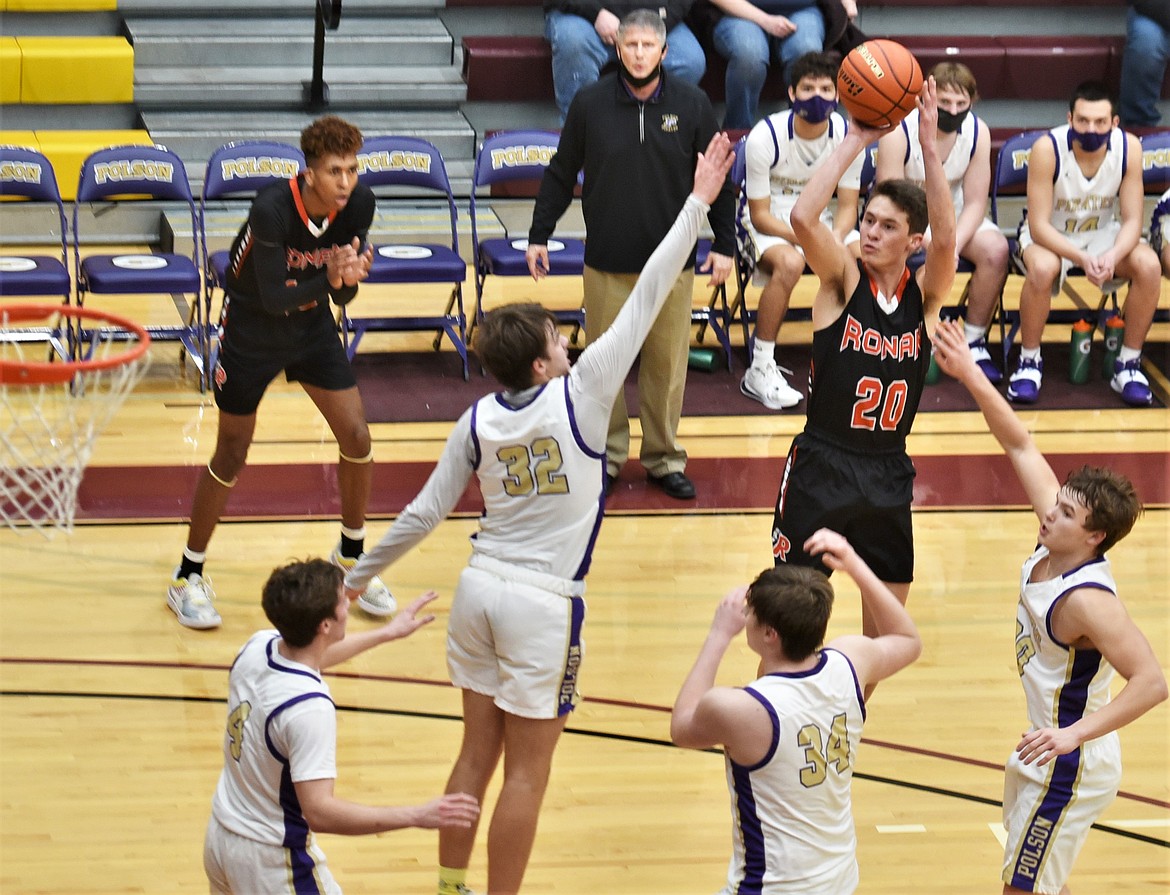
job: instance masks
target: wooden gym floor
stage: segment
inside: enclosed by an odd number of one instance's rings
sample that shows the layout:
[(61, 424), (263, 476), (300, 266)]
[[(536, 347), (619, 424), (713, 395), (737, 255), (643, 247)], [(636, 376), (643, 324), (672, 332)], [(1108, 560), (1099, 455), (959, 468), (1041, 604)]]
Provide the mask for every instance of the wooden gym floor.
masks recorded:
[[(262, 519), (237, 506), (212, 543), (208, 564), (225, 624), (212, 633), (183, 630), (165, 606), (165, 587), (185, 539), (184, 507), (166, 515), (83, 523), (70, 537), (0, 531), (0, 886), (3, 893), (182, 893), (207, 891), (201, 865), (202, 836), (219, 767), (227, 670), (240, 644), (265, 625), (257, 595), (268, 570), (289, 558), (327, 554), (337, 537), (336, 523), (314, 511)], [(721, 755), (678, 750), (668, 743), (669, 706), (696, 653), (719, 595), (769, 565), (768, 534), (776, 481), (767, 481), (749, 507), (709, 500), (702, 510), (653, 500), (634, 482), (604, 524), (589, 581), (582, 703), (559, 747), (525, 891), (590, 895), (713, 893), (722, 886), (729, 852), (729, 812)], [(909, 446), (933, 499), (916, 513), (917, 577), (909, 604), (925, 640), (922, 660), (877, 690), (856, 764), (854, 798), (863, 894), (999, 892), (1001, 766), (1027, 723), (1012, 650), (1018, 568), (1034, 542), (1036, 519), (1011, 501), (992, 442), (977, 414), (920, 414)], [(430, 587), (439, 591), (438, 622), (409, 639), (368, 653), (328, 676), (339, 711), (339, 796), (401, 805), (440, 793), (459, 743), (459, 698), (445, 678), (444, 621), (475, 518), (450, 519), (385, 577), (401, 602)], [(1170, 410), (1122, 408), (1085, 413), (1033, 410), (1022, 414), (1046, 453), (1097, 456), (1140, 472), (1150, 507), (1131, 535), (1111, 552), (1123, 599), (1164, 663), (1169, 662)], [(1078, 893), (1155, 893), (1170, 890), (1170, 707), (1162, 705), (1123, 731), (1123, 791), (1090, 836), (1070, 882)], [(173, 344), (153, 347), (154, 366), (97, 444), (92, 467), (123, 471), (128, 495), (150, 487), (152, 471), (207, 463), (215, 438), (216, 409), (178, 365)], [(375, 838), (320, 837), (336, 876), (348, 893), (430, 893), (435, 887), (436, 833), (404, 831)], [(250, 463), (254, 474), (281, 478), (303, 465), (322, 470), (304, 489), (325, 488), (336, 453), (325, 427), (300, 391), (280, 384), (265, 398)], [(804, 416), (684, 418), (682, 440), (705, 475), (768, 458), (780, 463)], [(381, 475), (415, 483), (415, 466), (436, 460), (450, 424), (397, 424), (372, 427)], [(859, 629), (858, 599), (851, 583), (836, 575), (838, 601), (830, 635)], [(730, 685), (751, 679), (756, 665), (742, 640), (731, 649), (719, 678)], [(369, 336), (369, 350), (423, 346), (422, 337)], [(486, 883), (482, 840), (469, 873), (473, 889)], [(375, 540), (388, 524), (385, 513), (368, 525)], [(785, 340), (808, 338), (806, 328), (786, 326)], [(698, 480), (700, 492), (720, 493), (716, 480)], [(355, 630), (375, 624), (355, 611)], [(971, 478), (986, 483), (969, 499)]]

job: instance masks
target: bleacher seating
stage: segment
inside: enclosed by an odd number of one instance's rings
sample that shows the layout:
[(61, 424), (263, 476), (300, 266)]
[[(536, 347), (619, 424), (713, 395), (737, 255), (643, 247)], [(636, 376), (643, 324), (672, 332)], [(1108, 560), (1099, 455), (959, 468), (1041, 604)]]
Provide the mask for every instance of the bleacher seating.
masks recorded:
[(15, 39), (21, 55), (20, 102), (29, 104), (127, 103), (134, 100), (134, 50), (125, 37), (115, 36), (17, 36)]

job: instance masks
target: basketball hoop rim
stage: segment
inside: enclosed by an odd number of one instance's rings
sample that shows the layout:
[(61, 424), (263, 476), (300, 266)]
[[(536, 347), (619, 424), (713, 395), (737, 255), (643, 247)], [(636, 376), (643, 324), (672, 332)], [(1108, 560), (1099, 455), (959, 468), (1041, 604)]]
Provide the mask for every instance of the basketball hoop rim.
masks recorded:
[(150, 344), (150, 336), (142, 325), (123, 316), (106, 311), (63, 304), (0, 304), (0, 317), (7, 319), (8, 324), (44, 320), (57, 313), (79, 320), (91, 320), (113, 325), (134, 334), (139, 341), (119, 354), (98, 359), (48, 362), (0, 360), (0, 385), (31, 385), (68, 383), (76, 374), (110, 369), (133, 363), (143, 356)]

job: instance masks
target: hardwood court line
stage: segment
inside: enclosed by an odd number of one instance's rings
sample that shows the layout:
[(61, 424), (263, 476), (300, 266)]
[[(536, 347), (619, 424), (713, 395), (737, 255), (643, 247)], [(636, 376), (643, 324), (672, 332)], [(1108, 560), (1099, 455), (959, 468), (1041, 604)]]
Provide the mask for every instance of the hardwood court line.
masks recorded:
[[(58, 699), (88, 699), (93, 698), (150, 702), (174, 702), (208, 704), (226, 704), (225, 700), (218, 697), (169, 694), (165, 695), (105, 692), (39, 691), (0, 690), (0, 697)], [(956, 790), (886, 776), (854, 771), (853, 778), (861, 780), (994, 807), (1002, 807), (1002, 801)], [(341, 712), (457, 722), (461, 716), (442, 713), (354, 706), (338, 703), (335, 708)], [(566, 735), (608, 740), (673, 749), (679, 749), (672, 742), (658, 738), (566, 727), (564, 731)], [(1094, 823), (1091, 829), (1155, 846), (1170, 848), (1170, 840), (1165, 840), (1102, 823)], [(723, 755), (722, 749), (712, 748), (699, 751), (717, 755)], [(1127, 795), (1119, 792), (1118, 798)]]
[[(81, 666), (87, 667), (138, 668), (219, 671), (226, 674), (231, 666), (220, 663), (202, 663), (146, 660), (84, 659), (25, 657), (0, 657), (0, 665)], [(1005, 770), (1004, 765), (951, 753), (932, 750), (863, 736), (860, 743), (902, 753), (919, 755), (1000, 772)], [(325, 677), (384, 683), (399, 683), (448, 689), (454, 687), (449, 681), (408, 676), (375, 674), (363, 672), (328, 671)], [(669, 714), (672, 709), (668, 706), (607, 697), (582, 696), (583, 703)], [(0, 696), (17, 695), (50, 695), (86, 697), (108, 696), (112, 698), (154, 698), (149, 695), (68, 691), (13, 691), (0, 689)], [(657, 738), (575, 728), (570, 728), (578, 734), (623, 741), (673, 746), (670, 742)], [(360, 706), (347, 706), (348, 711), (395, 714), (414, 717), (460, 718), (439, 713)], [(1170, 803), (1136, 793), (1119, 790), (1118, 797), (1170, 810)], [(173, 695), (158, 699), (222, 702), (219, 698)], [(703, 751), (722, 754), (722, 749), (711, 748)], [(925, 785), (913, 784), (919, 789)]]

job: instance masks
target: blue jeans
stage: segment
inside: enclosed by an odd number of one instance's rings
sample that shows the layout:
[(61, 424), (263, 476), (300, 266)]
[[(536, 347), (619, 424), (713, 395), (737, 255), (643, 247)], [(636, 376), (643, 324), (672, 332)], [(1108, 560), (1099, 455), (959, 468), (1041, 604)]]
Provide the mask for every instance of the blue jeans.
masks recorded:
[(1122, 60), (1119, 111), (1122, 124), (1130, 126), (1156, 126), (1161, 119), (1157, 104), (1170, 53), (1170, 35), (1155, 21), (1129, 8), (1127, 12), (1127, 38)]
[(783, 40), (772, 37), (754, 23), (733, 16), (723, 16), (713, 30), (713, 43), (717, 52), (727, 60), (725, 89), (726, 111), (724, 128), (741, 130), (750, 129), (759, 119), (759, 99), (771, 62), (776, 61), (783, 63), (785, 83), (792, 63), (806, 53), (822, 51), (825, 37), (825, 22), (819, 8), (814, 6), (786, 15), (798, 30)]
[[(596, 81), (602, 68), (608, 63), (616, 60), (616, 53), (613, 47), (603, 43), (591, 22), (577, 15), (550, 10), (546, 15), (545, 35), (552, 47), (552, 66), (556, 101), (563, 122), (573, 98), (581, 88)], [(705, 72), (706, 64), (704, 51), (686, 24), (680, 23), (667, 33), (667, 50), (662, 67), (669, 76), (697, 84)]]

